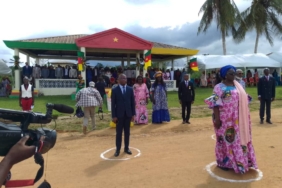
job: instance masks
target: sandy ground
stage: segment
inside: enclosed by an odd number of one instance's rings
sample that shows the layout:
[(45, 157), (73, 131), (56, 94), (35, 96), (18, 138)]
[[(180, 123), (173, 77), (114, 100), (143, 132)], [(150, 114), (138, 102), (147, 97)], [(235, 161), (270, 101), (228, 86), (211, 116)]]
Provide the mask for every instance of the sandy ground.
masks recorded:
[[(220, 181), (211, 176), (205, 169), (207, 165), (215, 160), (214, 151), (215, 141), (210, 137), (214, 134), (211, 123), (211, 118), (197, 118), (191, 119), (191, 125), (182, 125), (180, 120), (176, 120), (166, 124), (158, 125), (154, 125), (136, 126), (131, 129), (131, 141), (130, 146), (139, 149), (142, 154), (138, 157), (133, 157), (138, 154), (137, 150), (132, 149), (133, 155), (131, 156), (123, 154), (117, 158), (113, 157), (114, 149), (103, 155), (110, 159), (121, 159), (130, 158), (127, 160), (115, 160), (113, 161), (101, 159), (100, 155), (107, 150), (113, 148), (115, 143), (115, 130), (110, 128), (98, 131), (89, 132), (85, 137), (79, 133), (62, 133), (58, 134), (57, 142), (54, 148), (44, 155), (45, 160), (47, 163), (46, 178), (51, 184), (53, 188), (82, 188), (86, 187), (105, 188), (167, 188), (165, 187), (174, 188), (182, 187), (189, 188), (217, 188), (221, 187), (236, 188), (240, 187), (245, 188), (272, 188), (281, 187), (282, 183), (282, 144), (281, 146), (282, 124), (281, 109), (272, 109), (272, 116), (273, 125), (266, 124), (262, 125), (259, 124), (258, 112), (252, 112), (251, 114), (253, 125), (253, 142), (257, 157), (259, 168), (263, 173), (263, 178), (258, 181), (248, 183), (228, 182)], [(39, 167), (33, 162), (32, 158), (13, 167), (12, 172), (12, 179), (29, 179), (34, 177)], [(212, 165), (211, 170), (218, 176), (235, 180), (245, 180), (258, 177), (258, 173), (253, 170), (244, 175), (238, 175), (233, 172), (225, 172)], [(42, 182), (44, 178), (39, 181)]]

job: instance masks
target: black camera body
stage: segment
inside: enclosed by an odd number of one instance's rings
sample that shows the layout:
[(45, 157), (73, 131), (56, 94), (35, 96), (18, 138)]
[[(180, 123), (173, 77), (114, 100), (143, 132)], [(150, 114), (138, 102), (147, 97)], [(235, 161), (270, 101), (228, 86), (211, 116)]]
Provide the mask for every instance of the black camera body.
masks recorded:
[(48, 103), (46, 106), (47, 109), (46, 114), (31, 112), (20, 111), (7, 109), (0, 109), (0, 118), (12, 121), (13, 122), (20, 122), (20, 126), (13, 124), (7, 124), (0, 122), (0, 156), (4, 156), (8, 153), (12, 146), (16, 144), (21, 138), (27, 135), (30, 137), (26, 144), (29, 145), (33, 145), (38, 146), (39, 142), (43, 143), (41, 145), (41, 149), (40, 153), (43, 154), (47, 152), (54, 147), (57, 138), (57, 134), (55, 130), (44, 128), (39, 128), (35, 130), (28, 129), (29, 123), (45, 124), (50, 123), (52, 119), (52, 110), (54, 109), (60, 112), (65, 113), (73, 113), (73, 108), (64, 105), (58, 104), (52, 104)]

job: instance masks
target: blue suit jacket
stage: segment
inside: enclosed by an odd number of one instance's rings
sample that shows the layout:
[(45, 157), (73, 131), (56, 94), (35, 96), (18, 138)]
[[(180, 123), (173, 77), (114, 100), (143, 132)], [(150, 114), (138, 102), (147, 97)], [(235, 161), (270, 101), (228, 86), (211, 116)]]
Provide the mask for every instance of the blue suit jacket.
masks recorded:
[(112, 118), (115, 118), (131, 117), (135, 116), (135, 102), (133, 90), (131, 87), (127, 86), (126, 87), (126, 91), (125, 95), (123, 95), (121, 90), (119, 86), (112, 89), (111, 98), (111, 104)]
[(29, 65), (28, 67), (24, 66), (22, 69), (22, 74), (25, 76), (30, 76), (32, 73), (32, 69)]
[(275, 98), (276, 89), (275, 80), (274, 78), (269, 76), (269, 80), (267, 80), (265, 76), (264, 76), (260, 78), (258, 84), (257, 83), (258, 96), (261, 96), (262, 99), (266, 99), (270, 100), (271, 98)]

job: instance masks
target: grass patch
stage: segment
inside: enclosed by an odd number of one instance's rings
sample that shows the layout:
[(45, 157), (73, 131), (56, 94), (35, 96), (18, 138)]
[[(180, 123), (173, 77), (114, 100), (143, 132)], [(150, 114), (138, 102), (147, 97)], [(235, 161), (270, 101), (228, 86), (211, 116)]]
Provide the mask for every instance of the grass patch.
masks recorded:
[[(208, 97), (212, 94), (212, 88), (196, 88), (195, 92), (196, 96), (195, 101), (192, 107), (191, 118), (211, 117), (212, 110), (208, 109), (203, 100)], [(68, 115), (60, 113), (54, 110), (53, 115), (57, 117), (56, 122), (56, 130), (61, 131), (67, 132), (71, 132), (76, 131), (81, 132), (81, 128), (83, 119), (74, 117), (73, 114)], [(64, 104), (74, 108), (75, 108), (76, 101), (72, 101), (70, 96), (43, 96), (35, 98), (35, 103), (34, 112), (46, 113), (46, 103), (51, 103)], [(170, 111), (171, 120), (181, 119), (181, 110), (178, 98), (178, 92), (168, 92), (168, 104)], [(96, 114), (96, 121), (97, 129), (103, 129), (109, 127), (109, 123), (111, 120), (111, 115), (104, 103), (103, 107), (104, 115), (104, 119), (100, 120)], [(17, 110), (21, 110), (18, 99), (12, 99), (8, 98), (0, 97), (0, 108), (5, 108)], [(250, 105), (250, 111), (259, 111), (259, 102), (257, 99), (257, 91), (256, 87), (249, 87), (245, 89), (249, 95), (253, 97), (253, 101)], [(282, 87), (278, 86), (276, 89), (276, 98), (277, 100), (272, 103), (272, 108), (282, 108)], [(47, 125), (42, 126), (50, 128), (55, 128), (54, 120)], [(149, 117), (151, 120), (151, 113), (152, 105), (150, 102), (148, 106), (149, 112)], [(29, 126), (29, 128), (37, 128), (42, 125), (38, 125), (34, 124)]]

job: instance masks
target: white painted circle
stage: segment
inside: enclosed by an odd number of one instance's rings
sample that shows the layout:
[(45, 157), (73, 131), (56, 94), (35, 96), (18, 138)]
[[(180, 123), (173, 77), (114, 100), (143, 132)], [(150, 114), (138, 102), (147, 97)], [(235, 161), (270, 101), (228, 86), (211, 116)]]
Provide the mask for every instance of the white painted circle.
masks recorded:
[(215, 178), (220, 181), (224, 181), (234, 183), (246, 183), (256, 181), (258, 181), (262, 179), (263, 175), (262, 171), (261, 171), (258, 169), (250, 168), (254, 170), (258, 173), (258, 177), (256, 178), (245, 180), (236, 180), (224, 178), (220, 177), (212, 172), (211, 169), (212, 166), (217, 164), (216, 161), (213, 162), (207, 165), (205, 169), (206, 169), (209, 174), (214, 178)]
[(216, 140), (216, 137), (214, 133), (212, 136), (211, 134), (211, 138), (214, 140)]
[[(118, 159), (119, 158), (115, 159), (106, 158), (104, 155), (110, 151), (115, 149), (117, 148), (112, 148), (110, 149), (109, 149), (104, 152), (100, 154), (100, 157), (105, 160), (112, 160), (110, 161), (118, 160), (116, 161), (120, 160), (123, 161), (131, 159), (132, 158), (128, 158)], [(138, 149), (133, 147), (129, 147), (129, 148), (137, 151), (138, 152), (137, 155), (133, 156), (133, 158), (139, 157), (141, 155), (141, 151)]]

